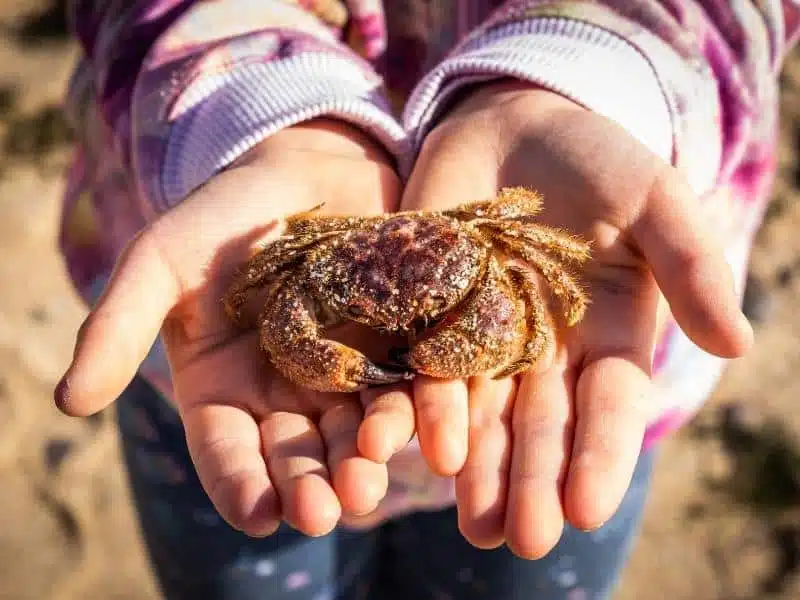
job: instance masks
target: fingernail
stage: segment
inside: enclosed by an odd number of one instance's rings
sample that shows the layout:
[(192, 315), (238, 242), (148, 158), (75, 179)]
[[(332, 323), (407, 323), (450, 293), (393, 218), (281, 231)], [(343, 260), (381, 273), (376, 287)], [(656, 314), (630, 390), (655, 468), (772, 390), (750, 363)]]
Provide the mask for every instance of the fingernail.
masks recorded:
[(54, 401), (56, 405), (60, 410), (64, 410), (64, 408), (69, 402), (69, 383), (66, 374), (58, 383), (54, 391)]
[(740, 319), (745, 328), (751, 332), (753, 332), (753, 326), (751, 320), (743, 313), (745, 312), (740, 312)]
[(753, 326), (751, 322), (746, 315), (742, 312), (740, 312), (740, 319), (742, 328), (746, 333), (747, 341), (746, 343), (748, 347), (753, 343), (755, 338), (755, 334)]

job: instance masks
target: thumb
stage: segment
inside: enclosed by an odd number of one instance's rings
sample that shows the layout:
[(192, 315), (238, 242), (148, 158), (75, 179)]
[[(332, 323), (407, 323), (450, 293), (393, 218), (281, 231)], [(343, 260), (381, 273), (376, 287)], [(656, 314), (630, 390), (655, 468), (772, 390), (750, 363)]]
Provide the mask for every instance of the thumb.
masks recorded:
[(692, 216), (697, 212), (700, 200), (674, 168), (666, 167), (651, 188), (644, 209), (631, 228), (633, 237), (652, 269), (654, 276), (680, 327), (697, 345), (709, 352), (724, 358), (735, 358), (745, 353), (753, 342), (753, 330), (742, 312), (734, 284), (733, 273), (720, 247)]
[(79, 330), (73, 359), (55, 392), (55, 403), (61, 411), (72, 416), (86, 416), (102, 410), (118, 397), (132, 380), (156, 339), (165, 318), (179, 298), (179, 284), (149, 230), (144, 230), (127, 247), (120, 256), (103, 294)]

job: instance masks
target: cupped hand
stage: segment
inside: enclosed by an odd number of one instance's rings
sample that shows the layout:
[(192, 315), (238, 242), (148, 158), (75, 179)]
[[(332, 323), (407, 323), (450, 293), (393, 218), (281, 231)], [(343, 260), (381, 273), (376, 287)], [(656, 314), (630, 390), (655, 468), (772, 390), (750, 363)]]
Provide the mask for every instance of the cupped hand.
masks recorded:
[[(544, 195), (541, 223), (564, 228), (593, 241), (593, 258), (582, 277), (592, 303), (582, 323), (561, 332), (553, 355), (532, 372), (502, 381), (479, 376), (466, 381), (437, 381), (421, 376), (414, 381), (413, 396), (420, 445), (431, 468), (444, 475), (456, 474), (459, 525), (466, 538), (479, 547), (495, 547), (505, 542), (518, 555), (530, 558), (543, 557), (557, 542), (567, 521), (581, 530), (597, 528), (614, 514), (627, 489), (641, 448), (652, 396), (651, 363), (660, 323), (669, 311), (694, 343), (719, 357), (739, 357), (751, 344), (752, 330), (739, 308), (731, 272), (714, 237), (693, 214), (699, 202), (681, 175), (614, 123), (555, 94), (515, 82), (500, 82), (481, 88), (465, 97), (428, 136), (401, 201), (401, 209), (444, 209), (466, 201), (491, 199), (502, 186), (529, 186)], [(395, 393), (390, 408), (363, 424), (358, 445), (368, 459), (384, 460), (389, 450), (375, 442), (376, 434), (404, 401)]]
[(275, 530), (282, 519), (309, 536), (329, 532), (343, 515), (372, 511), (387, 490), (386, 466), (360, 458), (356, 449), (356, 433), (362, 418), (362, 404), (356, 394), (320, 394), (293, 386), (269, 368), (258, 346), (256, 330), (237, 330), (225, 314), (221, 300), (237, 269), (259, 244), (278, 236), (283, 217), (325, 203), (324, 212), (351, 214), (379, 214), (396, 209), (400, 193), (399, 182), (386, 155), (364, 135), (344, 124), (320, 120), (285, 130), (266, 140), (141, 232), (120, 257), (107, 288), (79, 331), (73, 360), (56, 394), (57, 405), (67, 414), (81, 416), (100, 411), (118, 397), (135, 374), (157, 336), (162, 333), (169, 360), (177, 406), (200, 480), (220, 514), (233, 526), (251, 535), (266, 535)]

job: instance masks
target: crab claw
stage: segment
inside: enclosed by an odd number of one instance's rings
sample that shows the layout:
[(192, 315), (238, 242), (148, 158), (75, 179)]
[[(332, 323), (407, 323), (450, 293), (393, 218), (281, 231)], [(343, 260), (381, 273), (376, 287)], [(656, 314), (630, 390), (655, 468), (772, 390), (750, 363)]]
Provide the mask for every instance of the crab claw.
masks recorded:
[(262, 314), (260, 330), (260, 344), (277, 370), (286, 378), (300, 386), (322, 392), (354, 392), (365, 388), (395, 383), (412, 378), (415, 372), (404, 367), (373, 364), (363, 353), (345, 344), (323, 337), (323, 329), (309, 309), (309, 302), (297, 284), (280, 284)]
[(392, 365), (377, 365), (366, 360), (361, 374), (353, 379), (355, 379), (368, 387), (378, 387), (395, 383), (406, 380), (410, 380), (414, 378), (416, 373), (412, 370), (396, 367)]

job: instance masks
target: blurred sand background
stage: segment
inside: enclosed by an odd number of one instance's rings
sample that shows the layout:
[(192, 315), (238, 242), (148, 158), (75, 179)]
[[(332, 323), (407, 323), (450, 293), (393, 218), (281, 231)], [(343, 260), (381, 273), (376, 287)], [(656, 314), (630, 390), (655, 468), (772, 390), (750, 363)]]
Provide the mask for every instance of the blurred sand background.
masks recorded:
[[(85, 421), (62, 418), (51, 405), (51, 392), (71, 352), (73, 337), (84, 313), (67, 281), (55, 245), (63, 169), (69, 153), (68, 134), (57, 110), (76, 51), (65, 35), (63, 16), (46, 0), (0, 0), (0, 440), (0, 600), (154, 600), (158, 598), (133, 518), (110, 413)], [(732, 365), (714, 399), (692, 425), (664, 445), (643, 531), (617, 597), (621, 600), (787, 600), (800, 598), (800, 349), (800, 317), (796, 316), (800, 285), (800, 57), (796, 52), (783, 74), (783, 124), (780, 153), (780, 173), (769, 214), (754, 253), (746, 305), (757, 327), (757, 347), (748, 357)]]

